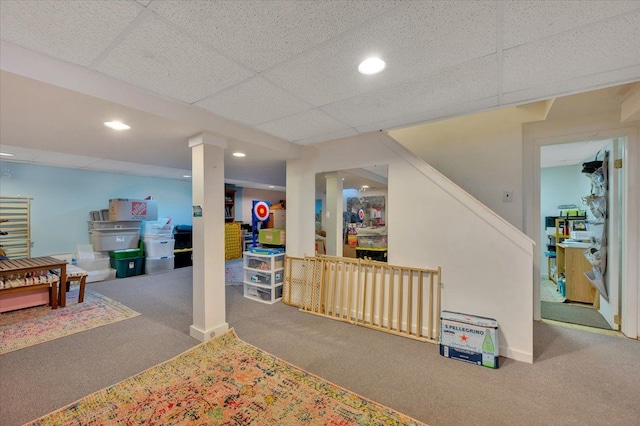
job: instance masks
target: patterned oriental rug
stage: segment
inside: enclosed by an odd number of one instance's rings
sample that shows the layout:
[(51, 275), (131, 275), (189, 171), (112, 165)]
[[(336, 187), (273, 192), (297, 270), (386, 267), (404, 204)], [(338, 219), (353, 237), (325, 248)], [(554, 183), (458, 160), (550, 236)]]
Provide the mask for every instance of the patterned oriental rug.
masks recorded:
[(239, 339), (232, 329), (208, 342), (203, 343), (172, 359), (33, 421), (30, 425), (145, 424), (172, 425), (186, 424), (217, 425), (405, 425), (425, 425), (419, 421), (359, 396), (283, 361)]
[(140, 314), (111, 299), (89, 290), (85, 290), (84, 302), (78, 305), (78, 287), (72, 286), (67, 295), (67, 302), (66, 307), (53, 310), (47, 305), (3, 313), (0, 317), (0, 354), (3, 354), (72, 334), (135, 317)]

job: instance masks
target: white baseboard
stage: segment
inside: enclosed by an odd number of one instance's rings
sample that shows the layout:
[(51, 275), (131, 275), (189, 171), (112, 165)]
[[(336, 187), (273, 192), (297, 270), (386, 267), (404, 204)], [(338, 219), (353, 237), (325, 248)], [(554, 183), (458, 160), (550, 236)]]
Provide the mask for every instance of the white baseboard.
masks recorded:
[(190, 326), (190, 336), (202, 342), (210, 340), (217, 335), (229, 329), (229, 325), (225, 322), (214, 327), (212, 327), (207, 330), (202, 330), (197, 327), (193, 325)]

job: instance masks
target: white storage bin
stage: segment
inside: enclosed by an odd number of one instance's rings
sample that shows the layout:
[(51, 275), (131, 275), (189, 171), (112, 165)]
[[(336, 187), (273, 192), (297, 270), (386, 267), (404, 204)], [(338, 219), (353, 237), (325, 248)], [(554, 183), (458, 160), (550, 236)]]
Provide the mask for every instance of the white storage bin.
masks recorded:
[(88, 271), (88, 275), (86, 279), (87, 283), (103, 281), (115, 279), (116, 275), (116, 269), (110, 268), (103, 269), (94, 271)]
[(140, 225), (141, 221), (137, 220), (138, 221), (93, 221), (89, 222), (89, 229), (96, 229), (100, 230), (109, 229), (118, 229), (120, 230), (125, 229), (132, 230), (136, 229), (140, 229)]
[(173, 254), (172, 256), (160, 257), (152, 258), (154, 257), (147, 257), (145, 260), (145, 274), (154, 274), (166, 272), (170, 271), (174, 269), (174, 263), (175, 257)]
[(110, 251), (134, 248), (138, 247), (139, 237), (139, 230), (99, 230), (95, 229), (89, 231), (90, 241), (95, 251)]
[(141, 228), (141, 234), (145, 236), (158, 235), (162, 234), (163, 235), (172, 234), (172, 225), (169, 223), (167, 223), (168, 219), (167, 220), (153, 221), (142, 221)]
[(145, 256), (150, 258), (163, 257), (173, 256), (174, 252), (175, 240), (171, 239), (159, 240), (151, 240), (144, 237), (144, 244)]
[(94, 259), (78, 258), (76, 261), (76, 266), (88, 272), (91, 271), (95, 271), (109, 269), (109, 258), (106, 254), (100, 253), (94, 253)]

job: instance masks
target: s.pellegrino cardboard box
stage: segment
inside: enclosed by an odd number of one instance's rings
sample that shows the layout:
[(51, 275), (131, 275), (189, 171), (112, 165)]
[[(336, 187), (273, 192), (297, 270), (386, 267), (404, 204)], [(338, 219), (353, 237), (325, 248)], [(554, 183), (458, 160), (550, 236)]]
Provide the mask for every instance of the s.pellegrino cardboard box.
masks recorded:
[(441, 316), (439, 346), (440, 352), (442, 356), (492, 368), (499, 368), (498, 322), (494, 319), (449, 311), (442, 311)]

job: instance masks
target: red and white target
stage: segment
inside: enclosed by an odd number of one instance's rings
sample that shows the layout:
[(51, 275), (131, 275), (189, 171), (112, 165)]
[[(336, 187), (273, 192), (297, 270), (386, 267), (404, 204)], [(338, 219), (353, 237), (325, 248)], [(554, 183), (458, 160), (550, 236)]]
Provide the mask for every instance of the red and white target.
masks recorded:
[(359, 209), (358, 213), (358, 217), (360, 221), (363, 221), (364, 220), (364, 216), (365, 214), (363, 209)]
[(254, 209), (254, 213), (256, 218), (260, 221), (264, 221), (268, 219), (270, 214), (270, 209), (268, 203), (267, 203), (263, 201), (260, 201), (255, 204)]

